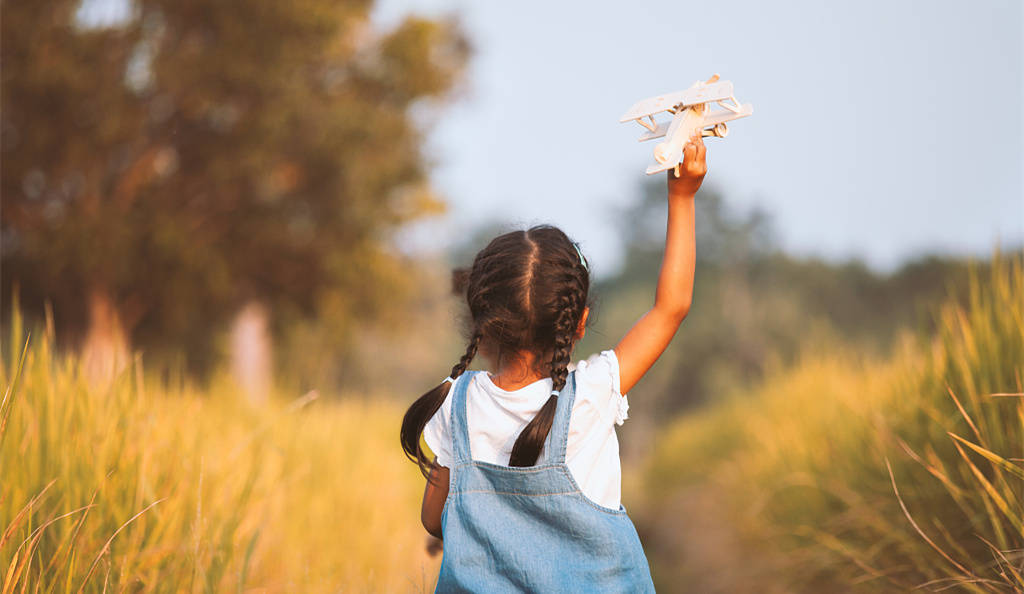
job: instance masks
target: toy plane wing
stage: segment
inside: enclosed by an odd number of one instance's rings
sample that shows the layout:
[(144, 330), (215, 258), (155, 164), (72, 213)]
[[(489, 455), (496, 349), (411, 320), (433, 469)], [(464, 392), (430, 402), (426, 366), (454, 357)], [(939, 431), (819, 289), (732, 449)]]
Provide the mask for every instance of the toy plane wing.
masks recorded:
[(727, 99), (733, 95), (733, 84), (729, 81), (721, 81), (713, 83), (694, 86), (685, 90), (649, 98), (636, 103), (621, 117), (620, 122), (635, 120), (661, 112), (670, 110), (680, 106), (685, 106)]
[[(739, 111), (719, 110), (713, 112), (704, 118), (703, 127), (708, 128), (733, 120), (752, 115), (753, 109), (752, 104), (747, 103), (740, 106)], [(638, 141), (644, 141), (662, 137), (666, 135), (671, 122), (658, 123), (655, 130), (643, 133), (638, 139)]]

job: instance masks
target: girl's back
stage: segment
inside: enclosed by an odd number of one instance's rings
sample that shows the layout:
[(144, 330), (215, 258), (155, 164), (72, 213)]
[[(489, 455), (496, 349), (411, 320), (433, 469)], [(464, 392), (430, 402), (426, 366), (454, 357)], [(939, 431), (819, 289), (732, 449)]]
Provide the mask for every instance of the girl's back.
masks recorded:
[(579, 369), (570, 373), (565, 387), (560, 392), (552, 426), (544, 445), (545, 457), (531, 467), (512, 467), (475, 460), (467, 421), (467, 387), (486, 372), (465, 373), (454, 385), (449, 425), (452, 438), (451, 480), (441, 523), (445, 538), (444, 555), (436, 590), (440, 592), (654, 592), (648, 565), (635, 528), (621, 506), (614, 510), (595, 504), (581, 492), (566, 463), (567, 445)]
[[(628, 400), (620, 391), (618, 360), (613, 350), (607, 350), (569, 367), (576, 374), (576, 390), (569, 427), (566, 460), (568, 467), (583, 493), (595, 503), (613, 510), (620, 510), (621, 473), (618, 442), (614, 426), (622, 425), (627, 416)], [(516, 437), (538, 413), (552, 391), (552, 379), (543, 378), (524, 387), (511, 391), (497, 387), (488, 372), (474, 375), (467, 387), (467, 421), (474, 460), (507, 466)], [(451, 391), (439, 410), (426, 425), (423, 436), (429, 448), (435, 455), (437, 464), (450, 469), (453, 458), (450, 425), (452, 395)]]

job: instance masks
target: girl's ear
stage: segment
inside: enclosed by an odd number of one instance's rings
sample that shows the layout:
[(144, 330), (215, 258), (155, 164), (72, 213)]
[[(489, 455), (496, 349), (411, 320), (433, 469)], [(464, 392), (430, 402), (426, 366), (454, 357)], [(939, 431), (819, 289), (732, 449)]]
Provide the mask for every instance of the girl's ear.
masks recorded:
[(586, 328), (586, 324), (590, 311), (589, 307), (585, 307), (579, 323), (575, 333), (574, 340), (577, 341), (582, 339), (585, 334)]

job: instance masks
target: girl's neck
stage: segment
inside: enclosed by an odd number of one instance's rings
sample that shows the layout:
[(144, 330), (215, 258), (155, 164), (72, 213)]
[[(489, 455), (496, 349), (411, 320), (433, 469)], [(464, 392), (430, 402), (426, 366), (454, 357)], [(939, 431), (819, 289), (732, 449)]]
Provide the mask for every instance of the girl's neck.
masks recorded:
[(527, 352), (515, 357), (510, 357), (500, 362), (501, 364), (490, 374), (492, 382), (498, 387), (507, 391), (513, 391), (531, 384), (547, 376), (535, 371), (534, 366), (535, 358), (532, 353)]

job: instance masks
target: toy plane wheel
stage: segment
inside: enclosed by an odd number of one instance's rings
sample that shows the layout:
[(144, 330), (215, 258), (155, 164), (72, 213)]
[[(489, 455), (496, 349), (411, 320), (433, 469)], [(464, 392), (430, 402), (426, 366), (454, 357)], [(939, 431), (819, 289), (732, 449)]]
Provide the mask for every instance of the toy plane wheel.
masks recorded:
[(728, 126), (724, 123), (719, 123), (710, 128), (702, 130), (702, 137), (716, 137), (723, 138), (727, 136), (728, 132)]

